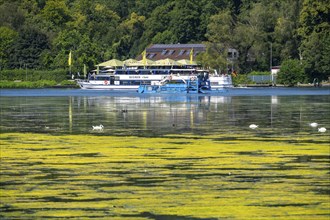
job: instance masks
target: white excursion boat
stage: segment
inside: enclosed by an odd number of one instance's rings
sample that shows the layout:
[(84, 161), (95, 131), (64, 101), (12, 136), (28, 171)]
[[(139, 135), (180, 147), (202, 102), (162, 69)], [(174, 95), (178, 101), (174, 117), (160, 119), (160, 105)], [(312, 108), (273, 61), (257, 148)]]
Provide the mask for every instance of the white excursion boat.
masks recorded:
[(174, 77), (178, 76), (185, 80), (189, 80), (200, 75), (208, 75), (210, 83), (212, 89), (219, 89), (233, 87), (232, 83), (232, 79), (230, 75), (209, 74), (209, 71), (195, 68), (171, 68), (159, 68), (161, 67), (154, 68), (150, 66), (146, 68), (141, 68), (137, 67), (133, 68), (123, 68), (109, 69), (105, 72), (103, 71), (99, 74), (95, 74), (91, 75), (85, 80), (79, 80), (78, 83), (81, 89), (100, 89), (121, 90), (133, 89), (137, 90), (140, 85), (158, 85), (164, 79), (170, 77)]

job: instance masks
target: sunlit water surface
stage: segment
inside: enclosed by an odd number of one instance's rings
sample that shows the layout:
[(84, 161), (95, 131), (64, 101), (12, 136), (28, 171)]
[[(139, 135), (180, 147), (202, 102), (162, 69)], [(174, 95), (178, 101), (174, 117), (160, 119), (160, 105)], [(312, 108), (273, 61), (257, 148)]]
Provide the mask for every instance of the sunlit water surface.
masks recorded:
[[(329, 89), (258, 88), (254, 89), (232, 89), (220, 95), (141, 95), (131, 91), (123, 92), (72, 90), (1, 90), (1, 163), (0, 194), (1, 198), (0, 217), (9, 219), (60, 218), (177, 219), (250, 219), (262, 218), (295, 219), (330, 219), (329, 177), (329, 164), (330, 96)], [(309, 125), (312, 121), (328, 129), (324, 134)], [(103, 131), (92, 130), (92, 126), (103, 124)], [(254, 130), (248, 127), (253, 123), (260, 126)]]

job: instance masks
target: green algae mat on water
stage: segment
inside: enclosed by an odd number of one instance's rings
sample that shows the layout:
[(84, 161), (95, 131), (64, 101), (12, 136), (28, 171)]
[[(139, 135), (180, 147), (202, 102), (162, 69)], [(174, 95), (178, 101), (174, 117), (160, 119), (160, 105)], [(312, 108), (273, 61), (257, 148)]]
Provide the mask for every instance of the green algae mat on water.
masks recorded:
[(250, 135), (229, 135), (199, 136), (187, 134), (158, 137), (75, 135), (57, 135), (26, 133), (3, 133), (1, 137), (1, 160), (0, 197), (1, 201), (0, 214), (1, 219), (121, 219), (326, 219), (330, 219), (329, 178), (329, 139), (327, 135), (307, 136), (302, 135), (289, 137), (257, 137)]

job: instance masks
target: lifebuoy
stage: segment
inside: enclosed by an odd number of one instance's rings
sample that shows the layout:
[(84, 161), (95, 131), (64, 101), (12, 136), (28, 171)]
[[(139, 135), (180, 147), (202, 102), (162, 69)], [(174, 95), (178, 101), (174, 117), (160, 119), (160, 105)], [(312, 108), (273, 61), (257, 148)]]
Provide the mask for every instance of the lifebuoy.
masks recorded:
[(104, 85), (108, 85), (108, 81), (106, 79), (104, 82)]

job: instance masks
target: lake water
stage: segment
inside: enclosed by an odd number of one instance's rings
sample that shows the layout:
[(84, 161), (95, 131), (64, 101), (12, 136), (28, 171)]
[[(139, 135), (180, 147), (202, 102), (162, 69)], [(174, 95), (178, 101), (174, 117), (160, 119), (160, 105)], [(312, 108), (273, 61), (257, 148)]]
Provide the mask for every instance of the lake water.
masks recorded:
[[(330, 163), (330, 92), (329, 88), (236, 88), (217, 95), (138, 94), (134, 91), (100, 91), (68, 89), (0, 90), (1, 128), (0, 218), (5, 219), (50, 219), (54, 218), (137, 219), (329, 219), (330, 199), (329, 195)], [(310, 125), (312, 121), (329, 130), (322, 134)], [(94, 131), (92, 125), (104, 125), (103, 131)], [(249, 128), (250, 123), (260, 125), (254, 130)]]
[(288, 134), (310, 129), (308, 123), (315, 121), (326, 127), (330, 127), (330, 89), (317, 89), (260, 88), (256, 89), (233, 89), (224, 94), (211, 96), (205, 95), (143, 95), (130, 91), (125, 92), (121, 91), (112, 92), (108, 91), (75, 90), (1, 90), (1, 131), (50, 132), (69, 134), (78, 134), (91, 133), (93, 125), (104, 125), (103, 134), (122, 135), (160, 135), (168, 133), (180, 133), (184, 132), (203, 133), (214, 133), (239, 132), (248, 130), (248, 125), (253, 123), (257, 124), (270, 134)]

